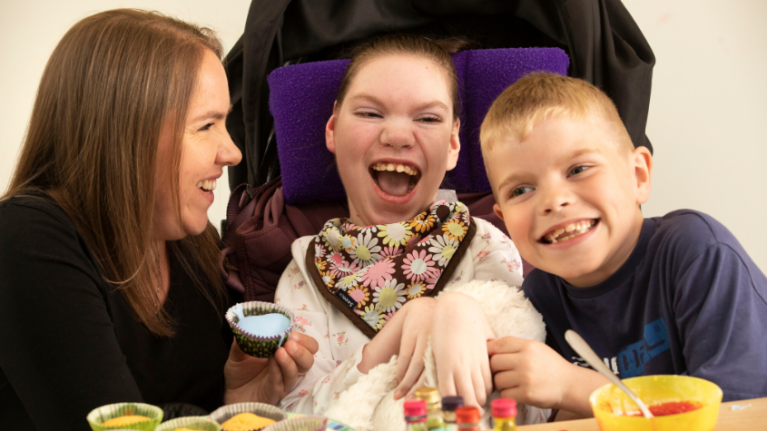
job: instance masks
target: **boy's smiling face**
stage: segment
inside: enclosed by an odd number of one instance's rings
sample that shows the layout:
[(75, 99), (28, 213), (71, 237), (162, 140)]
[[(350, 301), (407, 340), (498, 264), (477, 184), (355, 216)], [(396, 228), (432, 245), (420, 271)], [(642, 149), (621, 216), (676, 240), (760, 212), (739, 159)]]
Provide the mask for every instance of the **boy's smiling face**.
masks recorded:
[(535, 267), (559, 276), (574, 286), (587, 287), (603, 281), (620, 268), (632, 252), (641, 230), (643, 218), (638, 206), (648, 198), (650, 189), (651, 154), (644, 146), (632, 151), (607, 139), (609, 127), (600, 117), (575, 120), (556, 118), (543, 120), (534, 126), (530, 134), (522, 141), (510, 137), (495, 143), (485, 155), (488, 176), (496, 192), (495, 212), (504, 220), (510, 235), (522, 256)]

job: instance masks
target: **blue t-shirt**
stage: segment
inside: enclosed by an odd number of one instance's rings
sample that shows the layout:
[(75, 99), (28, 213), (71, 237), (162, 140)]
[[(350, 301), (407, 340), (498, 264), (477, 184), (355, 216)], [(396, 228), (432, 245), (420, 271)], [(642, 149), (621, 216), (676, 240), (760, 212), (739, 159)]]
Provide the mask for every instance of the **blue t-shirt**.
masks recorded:
[(544, 317), (548, 333), (547, 343), (573, 364), (589, 367), (564, 340), (565, 331), (572, 328), (583, 337), (613, 372), (621, 378), (657, 374), (686, 374), (713, 381), (723, 389), (725, 401), (767, 397), (767, 279), (728, 230), (710, 216), (691, 210), (679, 210), (662, 217), (645, 219), (637, 245), (624, 265), (604, 282), (589, 288), (576, 288), (557, 276), (538, 270), (533, 270), (524, 281), (523, 290)]

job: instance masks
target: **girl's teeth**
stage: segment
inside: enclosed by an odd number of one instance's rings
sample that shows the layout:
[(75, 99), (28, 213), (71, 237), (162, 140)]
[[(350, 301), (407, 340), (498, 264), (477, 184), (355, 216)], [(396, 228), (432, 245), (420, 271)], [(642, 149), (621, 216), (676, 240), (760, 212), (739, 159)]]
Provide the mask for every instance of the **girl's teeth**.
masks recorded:
[(211, 180), (204, 180), (197, 183), (197, 187), (207, 192), (211, 192), (216, 189), (216, 185), (217, 183), (215, 179)]
[(374, 165), (373, 164), (372, 169), (378, 171), (395, 171), (399, 173), (405, 173), (412, 176), (416, 175), (419, 172), (414, 168), (408, 166), (399, 164), (397, 165), (391, 163), (387, 164), (382, 163), (378, 163)]

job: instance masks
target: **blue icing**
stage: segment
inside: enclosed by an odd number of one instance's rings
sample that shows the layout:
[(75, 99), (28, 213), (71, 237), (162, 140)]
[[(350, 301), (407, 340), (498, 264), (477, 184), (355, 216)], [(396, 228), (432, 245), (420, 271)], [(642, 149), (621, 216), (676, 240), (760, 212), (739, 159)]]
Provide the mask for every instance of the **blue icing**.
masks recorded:
[(262, 337), (271, 337), (283, 335), (290, 328), (290, 319), (284, 315), (279, 313), (273, 313), (256, 316), (244, 316), (240, 304), (233, 310), (238, 319), (237, 326), (247, 333)]

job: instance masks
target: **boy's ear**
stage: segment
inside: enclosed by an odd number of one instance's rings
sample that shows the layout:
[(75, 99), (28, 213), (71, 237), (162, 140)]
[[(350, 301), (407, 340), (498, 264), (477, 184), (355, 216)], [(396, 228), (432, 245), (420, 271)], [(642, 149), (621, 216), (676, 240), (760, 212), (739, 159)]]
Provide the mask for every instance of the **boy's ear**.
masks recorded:
[(336, 113), (336, 108), (337, 102), (334, 102), (333, 113), (327, 123), (325, 130), (326, 146), (329, 151), (334, 154), (336, 153), (335, 148), (335, 135), (334, 130), (335, 124), (334, 124)]
[(650, 151), (644, 146), (639, 146), (631, 153), (631, 159), (634, 171), (636, 186), (636, 203), (640, 205), (646, 202), (649, 198), (651, 187), (651, 174), (653, 161)]
[(500, 208), (500, 207), (497, 203), (493, 205), (493, 211), (503, 222), (504, 220), (503, 213)]
[(457, 164), (458, 159), (460, 151), (460, 143), (459, 136), (460, 124), (460, 120), (456, 119), (453, 123), (451, 132), (448, 152), (447, 169), (449, 171), (453, 169)]

